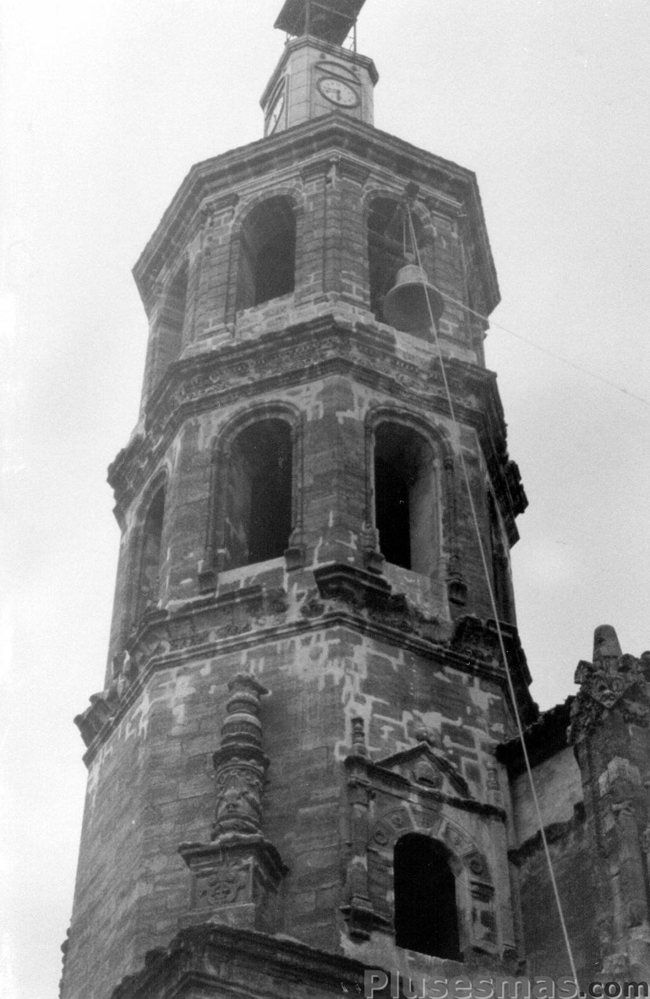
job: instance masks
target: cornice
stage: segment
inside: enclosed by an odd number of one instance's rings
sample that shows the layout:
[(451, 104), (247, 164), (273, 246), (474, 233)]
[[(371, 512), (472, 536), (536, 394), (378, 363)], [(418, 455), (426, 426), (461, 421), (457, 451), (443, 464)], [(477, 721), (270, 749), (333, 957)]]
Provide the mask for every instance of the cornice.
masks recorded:
[[(524, 731), (527, 753), (532, 766), (537, 766), (569, 746), (567, 735), (574, 696), (570, 696), (563, 702), (544, 712), (530, 725)], [(514, 778), (525, 772), (525, 762), (521, 742), (518, 737), (498, 746), (496, 753), (497, 759), (507, 767), (510, 778)]]
[[(258, 976), (263, 973), (275, 981), (279, 978), (286, 982), (303, 983), (306, 988), (325, 988), (334, 995), (341, 995), (341, 989), (355, 995), (362, 993), (365, 967), (359, 962), (347, 957), (315, 949), (299, 941), (246, 929), (234, 928), (224, 924), (204, 923), (183, 929), (166, 947), (147, 952), (141, 970), (126, 977), (112, 993), (111, 999), (165, 999), (174, 995), (189, 994), (184, 988), (203, 987), (210, 990), (228, 988), (232, 983), (238, 995), (243, 980), (248, 980), (252, 971)], [(238, 964), (240, 975), (238, 980), (236, 972)]]
[[(413, 782), (406, 776), (386, 768), (386, 761), (371, 760), (357, 755), (349, 755), (344, 762), (347, 769), (354, 772), (357, 778), (359, 771), (365, 772), (367, 780), (375, 787), (380, 787), (384, 790), (389, 788), (399, 797), (408, 796), (413, 789)], [(507, 818), (505, 810), (498, 806), (471, 798), (451, 795), (418, 783), (416, 791), (423, 802), (433, 802), (446, 805), (459, 810), (481, 815), (505, 824)], [(415, 755), (420, 747), (415, 746), (401, 755)]]
[[(438, 363), (433, 362), (424, 370), (420, 361), (396, 356), (394, 337), (372, 325), (350, 321), (329, 313), (316, 318), (294, 324), (280, 331), (272, 330), (256, 339), (224, 346), (217, 350), (177, 361), (167, 372), (149, 402), (144, 435), (135, 437), (109, 467), (109, 482), (115, 490), (118, 520), (152, 473), (177, 431), (188, 418), (274, 391), (281, 391), (335, 374), (345, 375), (390, 395), (398, 403), (421, 409), (425, 413), (451, 418)], [(509, 531), (517, 536), (513, 518), (525, 507), (525, 495), (513, 496), (507, 480), (509, 461), (507, 454), (506, 429), (494, 374), (479, 366), (450, 357), (445, 363), (458, 421), (475, 428), (498, 494)]]
[[(75, 719), (83, 731), (82, 720), (89, 711), (97, 710), (102, 725), (87, 745), (84, 762), (89, 765), (156, 672), (196, 661), (253, 649), (270, 642), (286, 642), (314, 632), (341, 627), (427, 659), (441, 671), (448, 668), (493, 683), (501, 689), (507, 705), (509, 696), (506, 672), (491, 641), (493, 631), (490, 622), (484, 623), (475, 618), (461, 618), (450, 636), (446, 622), (424, 621), (418, 634), (407, 608), (392, 621), (385, 611), (366, 613), (344, 599), (323, 600), (319, 607), (297, 619), (235, 630), (225, 617), (219, 622), (218, 614), (235, 602), (266, 602), (270, 611), (282, 612), (287, 609), (280, 593), (267, 593), (257, 585), (244, 592), (197, 598), (172, 612), (160, 611), (145, 621), (129, 643), (133, 678), (120, 695), (110, 692), (91, 696), (91, 708)], [(516, 632), (512, 628), (506, 642), (509, 665), (524, 717), (529, 719), (535, 707), (527, 690), (530, 679)]]

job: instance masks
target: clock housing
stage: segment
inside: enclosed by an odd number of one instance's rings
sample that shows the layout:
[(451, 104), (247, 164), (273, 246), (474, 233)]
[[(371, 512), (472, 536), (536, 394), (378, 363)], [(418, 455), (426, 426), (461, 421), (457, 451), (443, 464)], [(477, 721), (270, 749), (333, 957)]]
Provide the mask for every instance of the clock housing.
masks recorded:
[[(308, 35), (289, 40), (261, 99), (265, 120), (265, 135), (269, 136), (317, 117), (337, 111), (373, 125), (373, 90), (379, 76), (372, 60), (355, 52), (330, 43), (323, 39)], [(284, 106), (278, 116), (277, 108), (280, 91), (284, 96)]]

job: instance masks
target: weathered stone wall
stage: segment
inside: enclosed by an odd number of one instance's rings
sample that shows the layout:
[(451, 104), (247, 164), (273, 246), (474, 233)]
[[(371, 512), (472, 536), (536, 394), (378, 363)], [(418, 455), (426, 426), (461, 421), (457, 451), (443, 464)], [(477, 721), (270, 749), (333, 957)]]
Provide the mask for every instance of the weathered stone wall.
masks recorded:
[[(533, 779), (544, 826), (552, 824), (569, 822), (573, 819), (576, 806), (582, 803), (583, 795), (580, 771), (572, 747), (567, 746), (533, 767)], [(516, 841), (520, 846), (539, 832), (539, 824), (531, 793), (529, 777), (527, 773), (522, 773), (514, 780), (511, 786), (513, 817)]]
[[(584, 817), (579, 813), (571, 820), (553, 825), (546, 829), (551, 857), (580, 983), (583, 988), (597, 977), (601, 966), (597, 919), (599, 911), (597, 888), (594, 870), (598, 859)], [(518, 868), (525, 955), (528, 973), (532, 976), (569, 977), (571, 972), (556, 902), (553, 894), (545, 854), (538, 834), (513, 854)]]
[[(593, 917), (597, 910), (593, 867), (595, 859), (593, 842), (585, 818), (582, 779), (573, 748), (567, 745), (543, 756), (533, 767), (533, 779), (576, 964), (583, 986), (594, 978), (598, 969), (598, 945), (596, 924)], [(529, 975), (565, 976), (570, 974), (570, 966), (539, 828), (539, 822), (533, 801), (528, 773), (518, 774), (511, 784), (513, 827), (516, 845), (509, 855), (516, 868), (521, 902), (523, 945)]]
[[(446, 666), (420, 643), (374, 633), (371, 623), (360, 632), (355, 623), (326, 623), (335, 608), (326, 601), (317, 606), (311, 572), (286, 573), (282, 559), (223, 574), (223, 589), (243, 601), (228, 629), (232, 639), (218, 641), (211, 655), (192, 650), (220, 634), (218, 618), (206, 608), (194, 623), (170, 620), (145, 641), (154, 647), (142, 652), (146, 680), (131, 704), (96, 753), (91, 747), (89, 786), (77, 896), (66, 968), (66, 998), (103, 999), (126, 972), (135, 968), (150, 948), (164, 945), (190, 917), (190, 877), (177, 852), (180, 842), (208, 840), (215, 803), (211, 754), (218, 747), (228, 680), (241, 671), (254, 674), (271, 692), (262, 707), (263, 746), (270, 760), (263, 828), (290, 870), (283, 887), (283, 916), (277, 930), (321, 948), (337, 951), (347, 937), (339, 908), (344, 901), (347, 811), (343, 762), (350, 748), (352, 717), (364, 718), (370, 757), (379, 760), (415, 745), (424, 728), (466, 785), (473, 801), (493, 801), (486, 782), (494, 744), (502, 739), (508, 725), (500, 687), (470, 671)], [(465, 816), (453, 807), (454, 822), (464, 822), (469, 838), (479, 841), (490, 862), (499, 897), (500, 929), (510, 904), (510, 888), (504, 881), (505, 819)], [(273, 613), (244, 603), (255, 584), (274, 595)], [(92, 941), (94, 961), (87, 963), (88, 942)]]

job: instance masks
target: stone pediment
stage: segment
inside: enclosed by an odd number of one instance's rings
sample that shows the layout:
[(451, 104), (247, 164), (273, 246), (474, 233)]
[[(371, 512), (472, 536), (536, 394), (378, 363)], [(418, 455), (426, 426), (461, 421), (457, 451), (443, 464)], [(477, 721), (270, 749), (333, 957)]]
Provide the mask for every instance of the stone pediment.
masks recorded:
[(420, 744), (386, 758), (375, 762), (377, 768), (399, 775), (411, 783), (451, 797), (471, 798), (467, 782), (447, 759), (437, 753), (424, 743)]

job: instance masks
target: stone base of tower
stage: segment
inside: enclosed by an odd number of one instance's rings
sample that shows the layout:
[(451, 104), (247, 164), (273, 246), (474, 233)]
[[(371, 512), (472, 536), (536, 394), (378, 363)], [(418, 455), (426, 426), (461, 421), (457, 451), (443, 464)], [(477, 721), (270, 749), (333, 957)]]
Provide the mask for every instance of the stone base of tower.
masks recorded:
[(217, 924), (205, 923), (189, 927), (177, 935), (167, 949), (150, 951), (146, 956), (143, 970), (125, 979), (112, 994), (112, 999), (162, 999), (172, 995), (178, 999), (214, 999), (218, 996), (235, 995), (248, 999), (276, 996), (285, 999), (321, 999), (341, 995), (364, 996), (364, 967), (359, 962), (320, 951), (290, 939), (279, 939), (259, 932)]
[(436, 959), (405, 950), (395, 965), (366, 964), (345, 955), (336, 955), (310, 947), (296, 940), (215, 923), (203, 923), (188, 927), (177, 935), (167, 948), (149, 951), (141, 971), (124, 979), (111, 995), (111, 999), (214, 999), (224, 996), (237, 996), (243, 999), (328, 999), (335, 996), (354, 996), (378, 999), (425, 999), (430, 996), (469, 996), (481, 987), (483, 994), (505, 995), (530, 994), (530, 979), (482, 968)]

